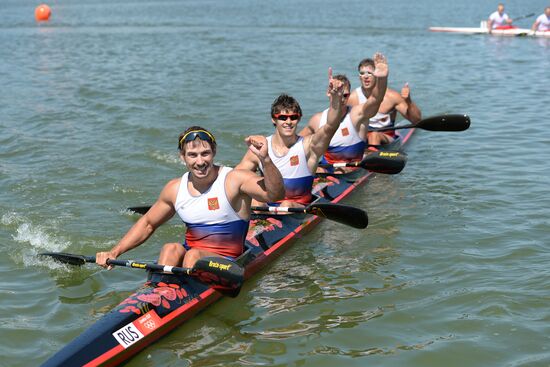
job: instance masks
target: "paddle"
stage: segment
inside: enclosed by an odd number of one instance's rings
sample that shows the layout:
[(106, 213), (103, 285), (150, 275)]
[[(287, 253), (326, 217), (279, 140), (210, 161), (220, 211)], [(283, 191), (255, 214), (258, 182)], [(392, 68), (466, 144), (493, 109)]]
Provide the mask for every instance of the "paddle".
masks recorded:
[(514, 18), (511, 19), (514, 21), (514, 22), (525, 18), (529, 18), (535, 16), (536, 14), (534, 13), (530, 13), (528, 14)]
[[(220, 257), (205, 257), (198, 260), (192, 268), (185, 268), (161, 265), (153, 263), (128, 260), (107, 260), (107, 265), (121, 266), (156, 271), (163, 271), (169, 273), (193, 276), (217, 290), (222, 294), (234, 297), (238, 294), (244, 280), (244, 269), (238, 264), (228, 259)], [(46, 256), (63, 263), (80, 266), (86, 263), (95, 263), (95, 257), (59, 252), (48, 252), (44, 253), (40, 253), (39, 256)]]
[(443, 115), (433, 116), (422, 120), (415, 124), (411, 124), (373, 129), (369, 128), (369, 131), (378, 132), (412, 128), (418, 128), (430, 131), (463, 131), (468, 129), (470, 125), (470, 119), (468, 115), (454, 114), (450, 114), (448, 115)]
[[(402, 171), (407, 161), (407, 156), (405, 153), (396, 151), (381, 151), (369, 153), (362, 161), (357, 162), (326, 164), (320, 164), (319, 167), (332, 167), (336, 168), (341, 167), (360, 167), (375, 172), (387, 174), (396, 174)], [(150, 206), (135, 206), (127, 208), (128, 211), (143, 215), (152, 207)]]
[(343, 224), (356, 228), (362, 229), (368, 227), (368, 217), (366, 211), (355, 207), (338, 204), (328, 203), (314, 203), (302, 208), (301, 208), (266, 206), (268, 207), (251, 206), (251, 210), (258, 211), (264, 211), (274, 213), (303, 213), (316, 215)]
[(329, 164), (319, 164), (319, 167), (329, 168), (348, 167), (361, 167), (370, 171), (387, 174), (396, 174), (402, 171), (407, 161), (407, 156), (405, 153), (396, 151), (379, 151), (370, 153), (360, 161), (356, 162), (345, 162)]

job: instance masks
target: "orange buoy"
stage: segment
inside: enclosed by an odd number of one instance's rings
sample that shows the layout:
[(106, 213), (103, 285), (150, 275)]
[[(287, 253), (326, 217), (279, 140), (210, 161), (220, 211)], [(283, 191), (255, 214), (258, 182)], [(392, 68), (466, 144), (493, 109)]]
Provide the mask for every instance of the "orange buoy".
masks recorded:
[(36, 21), (46, 21), (50, 18), (51, 14), (51, 10), (49, 6), (45, 4), (41, 4), (35, 8), (35, 17)]

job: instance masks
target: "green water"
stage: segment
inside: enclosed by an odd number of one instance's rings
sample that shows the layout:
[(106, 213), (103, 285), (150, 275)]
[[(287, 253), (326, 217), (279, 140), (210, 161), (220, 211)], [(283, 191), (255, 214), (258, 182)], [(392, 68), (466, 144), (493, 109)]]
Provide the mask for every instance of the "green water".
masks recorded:
[[(353, 87), (358, 86), (355, 64), (379, 50), (389, 56), (391, 88), (398, 89), (408, 80), (412, 96), (426, 116), (444, 113), (470, 114), (473, 127), (464, 133), (418, 132), (408, 147), (409, 163), (399, 176), (378, 176), (344, 202), (368, 210), (370, 226), (362, 232), (326, 221), (248, 283), (237, 299), (224, 299), (131, 360), (128, 366), (334, 366), (550, 366), (549, 194), (550, 144), (548, 89), (550, 82), (550, 40), (527, 38), (499, 38), (429, 33), (428, 26), (475, 26), (497, 6), (492, 2), (393, 1), (384, 3), (309, 1), (75, 1), (53, 1), (51, 22), (37, 26), (33, 18), (35, 2), (10, 0), (1, 3), (0, 51), (0, 249), (4, 255), (0, 259), (0, 366), (38, 366), (133, 291), (145, 278), (138, 270), (117, 269), (109, 272), (90, 266), (77, 269), (41, 261), (35, 254), (48, 250), (88, 254), (111, 248), (135, 221), (123, 208), (152, 203), (164, 183), (184, 172), (176, 153), (177, 135), (188, 126), (198, 124), (212, 129), (220, 143), (217, 162), (231, 165), (239, 161), (245, 150), (243, 138), (250, 133), (271, 134), (270, 103), (282, 91), (299, 99), (306, 118), (326, 107), (325, 80), (328, 66), (351, 77)], [(155, 259), (161, 244), (180, 239), (185, 228), (174, 219), (131, 255), (138, 259)], [(546, 1), (536, 0), (506, 5), (511, 17), (543, 10)], [(518, 23), (529, 28), (533, 18)]]

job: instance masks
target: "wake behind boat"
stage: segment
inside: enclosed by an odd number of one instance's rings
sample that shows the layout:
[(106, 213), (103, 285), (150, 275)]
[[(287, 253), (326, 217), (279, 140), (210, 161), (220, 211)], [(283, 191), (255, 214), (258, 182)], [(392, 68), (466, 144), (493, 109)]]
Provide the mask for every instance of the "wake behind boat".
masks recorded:
[[(493, 29), (490, 35), (496, 36), (507, 37), (539, 37), (550, 38), (550, 31), (532, 31), (531, 29), (523, 28), (511, 28), (507, 29)], [(428, 29), (432, 32), (442, 32), (464, 34), (489, 34), (486, 21), (480, 21), (480, 27), (431, 27)]]

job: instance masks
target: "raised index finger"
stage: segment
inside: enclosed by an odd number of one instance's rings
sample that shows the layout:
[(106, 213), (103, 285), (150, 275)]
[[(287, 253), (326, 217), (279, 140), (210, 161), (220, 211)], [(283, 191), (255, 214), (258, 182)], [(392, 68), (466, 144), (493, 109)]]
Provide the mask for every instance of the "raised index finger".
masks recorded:
[(333, 72), (331, 67), (329, 67), (328, 70), (328, 77), (329, 83), (333, 78)]

